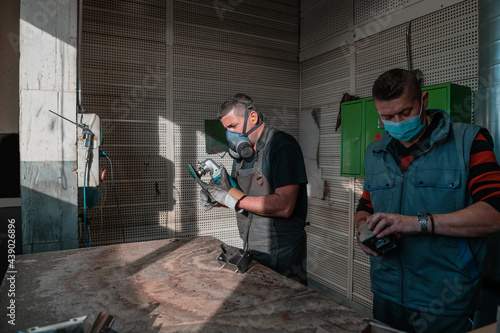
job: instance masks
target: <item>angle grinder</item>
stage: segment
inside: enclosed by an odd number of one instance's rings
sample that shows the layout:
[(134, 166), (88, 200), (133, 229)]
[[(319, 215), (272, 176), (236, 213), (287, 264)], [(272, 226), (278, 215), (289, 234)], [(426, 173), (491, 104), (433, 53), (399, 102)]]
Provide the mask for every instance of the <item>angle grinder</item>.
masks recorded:
[[(209, 173), (211, 178), (218, 184), (220, 180), (220, 175), (222, 171), (225, 167), (221, 164), (216, 162), (212, 159), (209, 158), (202, 162), (199, 162), (200, 166), (196, 170), (192, 165), (188, 164), (187, 166), (189, 174), (195, 179), (201, 179), (201, 177)], [(237, 186), (233, 179), (229, 177), (230, 182), (232, 187), (237, 187)]]

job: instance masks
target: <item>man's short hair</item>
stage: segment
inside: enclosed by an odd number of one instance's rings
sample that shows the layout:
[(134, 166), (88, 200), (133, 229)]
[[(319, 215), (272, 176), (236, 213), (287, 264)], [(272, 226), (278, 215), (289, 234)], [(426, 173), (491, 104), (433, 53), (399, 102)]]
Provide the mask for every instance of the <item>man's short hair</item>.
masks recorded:
[(256, 111), (260, 119), (261, 113), (254, 104), (252, 98), (245, 94), (241, 93), (237, 93), (226, 100), (220, 107), (218, 115), (218, 119), (221, 119), (233, 110), (236, 116), (245, 117), (245, 112), (248, 108), (248, 111)]
[(398, 98), (403, 94), (406, 88), (410, 89), (413, 98), (419, 98), (421, 94), (421, 88), (418, 80), (414, 73), (403, 69), (392, 69), (380, 75), (375, 82), (372, 89), (372, 97), (377, 100), (386, 101)]

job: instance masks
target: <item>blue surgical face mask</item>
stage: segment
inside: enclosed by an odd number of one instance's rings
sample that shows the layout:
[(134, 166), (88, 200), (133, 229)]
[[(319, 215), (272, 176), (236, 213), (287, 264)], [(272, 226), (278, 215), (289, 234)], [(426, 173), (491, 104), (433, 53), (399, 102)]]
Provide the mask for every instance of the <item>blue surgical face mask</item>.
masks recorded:
[(419, 135), (422, 131), (425, 126), (425, 121), (424, 124), (420, 124), (420, 119), (423, 108), (423, 97), (422, 95), (419, 115), (405, 120), (400, 122), (395, 122), (383, 120), (382, 121), (384, 124), (385, 130), (394, 138), (401, 141), (405, 142), (409, 142)]

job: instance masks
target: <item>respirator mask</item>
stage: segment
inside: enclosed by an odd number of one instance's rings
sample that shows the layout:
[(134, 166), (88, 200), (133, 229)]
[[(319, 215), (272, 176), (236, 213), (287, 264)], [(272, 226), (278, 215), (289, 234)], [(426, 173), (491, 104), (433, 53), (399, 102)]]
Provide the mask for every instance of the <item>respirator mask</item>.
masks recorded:
[(251, 142), (249, 138), (244, 134), (230, 131), (226, 131), (226, 138), (229, 144), (229, 155), (234, 159), (239, 160), (243, 159), (248, 162), (252, 160), (255, 153)]
[(226, 138), (228, 142), (229, 146), (229, 155), (234, 159), (238, 161), (244, 160), (247, 162), (251, 162), (255, 155), (255, 150), (254, 152), (253, 146), (248, 136), (263, 124), (265, 119), (263, 117), (260, 122), (248, 132), (246, 131), (247, 127), (247, 123), (250, 112), (249, 110), (253, 109), (253, 103), (247, 103), (241, 100), (233, 99), (237, 102), (245, 105), (245, 118), (243, 130), (243, 133), (238, 133), (227, 130), (226, 133)]

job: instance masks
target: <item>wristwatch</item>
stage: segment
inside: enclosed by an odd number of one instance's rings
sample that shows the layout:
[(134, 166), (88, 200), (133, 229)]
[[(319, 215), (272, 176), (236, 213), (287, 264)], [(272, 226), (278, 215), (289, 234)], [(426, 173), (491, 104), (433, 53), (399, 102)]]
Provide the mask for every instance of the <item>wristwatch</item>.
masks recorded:
[(427, 222), (428, 224), (427, 214), (418, 214), (417, 217), (420, 224), (421, 229), (421, 233), (423, 234), (427, 234), (428, 232), (428, 227)]

